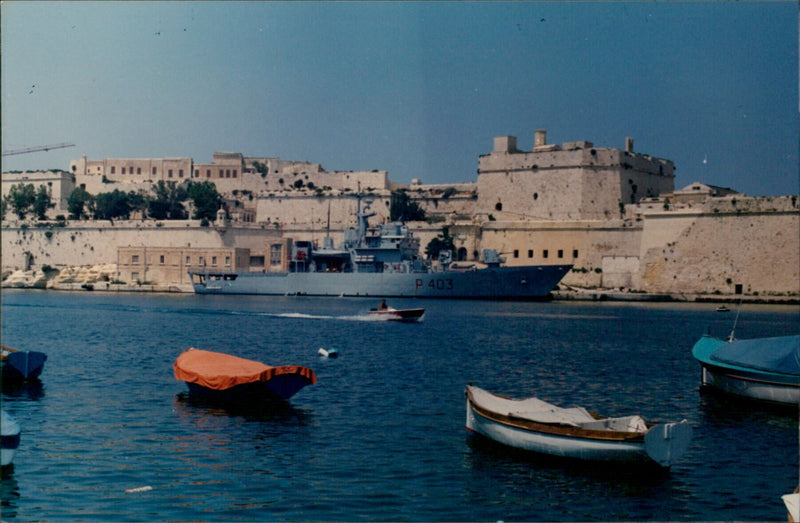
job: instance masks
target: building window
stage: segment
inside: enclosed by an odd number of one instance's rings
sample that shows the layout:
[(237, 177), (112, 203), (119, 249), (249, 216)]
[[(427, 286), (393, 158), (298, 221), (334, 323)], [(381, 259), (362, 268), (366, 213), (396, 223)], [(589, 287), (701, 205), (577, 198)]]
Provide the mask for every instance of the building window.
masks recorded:
[(577, 259), (578, 257), (578, 251), (576, 248), (574, 251), (573, 249), (573, 253), (572, 255), (574, 259)]
[(131, 279), (134, 280), (138, 281), (139, 279), (139, 272), (135, 271), (133, 272), (131, 272)]
[(185, 261), (186, 266), (191, 265), (191, 260), (190, 256), (186, 256)]
[(219, 171), (219, 178), (223, 178), (224, 176), (224, 172), (221, 168)]
[(237, 178), (237, 171), (235, 168), (232, 172), (232, 176), (233, 178)]
[(206, 173), (206, 177), (209, 178), (211, 177), (210, 169), (207, 169)]
[(130, 166), (128, 170), (128, 173), (132, 175), (133, 173), (134, 175), (134, 170), (132, 166)]
[(203, 256), (199, 256), (199, 265), (203, 266), (204, 264), (204, 258)]
[(152, 167), (152, 175), (156, 175), (157, 173), (157, 169), (156, 167)]
[(139, 255), (132, 255), (131, 259), (131, 263), (134, 264), (139, 263)]
[(546, 250), (543, 250), (543, 258), (547, 259), (549, 254), (548, 250), (544, 249)]
[(111, 166), (110, 169), (110, 174), (115, 174), (115, 166)]
[(168, 172), (168, 177), (171, 178), (172, 178), (173, 174), (173, 170), (171, 169), (169, 169)]
[(502, 204), (501, 202), (497, 202), (495, 206), (495, 210), (500, 211), (502, 211)]
[(563, 258), (563, 250), (559, 249), (557, 255), (558, 253), (558, 258)]
[(226, 256), (225, 259), (225, 264), (226, 266), (230, 266), (231, 264), (231, 258), (230, 256)]
[(141, 168), (139, 167), (137, 167), (137, 171), (136, 174), (139, 175), (141, 174)]
[(528, 258), (533, 258), (533, 251), (534, 250), (530, 249), (528, 251)]
[(282, 245), (270, 245), (270, 265), (281, 265), (282, 261)]
[(519, 251), (520, 250), (516, 249), (513, 252), (513, 257), (515, 258), (519, 258)]
[(159, 263), (162, 264), (166, 263), (165, 262), (165, 257), (164, 255), (160, 255), (159, 259)]
[(212, 266), (216, 266), (217, 264), (217, 258), (216, 256), (212, 256), (212, 260), (211, 262)]
[(126, 169), (127, 168), (123, 167), (121, 169), (121, 174), (124, 175), (126, 174)]
[(179, 178), (183, 178), (183, 169), (179, 169), (179, 173), (178, 171)]
[(199, 169), (195, 169), (194, 173), (194, 177), (199, 179), (200, 173)]
[(226, 170), (225, 176), (226, 178), (230, 178), (230, 170)]

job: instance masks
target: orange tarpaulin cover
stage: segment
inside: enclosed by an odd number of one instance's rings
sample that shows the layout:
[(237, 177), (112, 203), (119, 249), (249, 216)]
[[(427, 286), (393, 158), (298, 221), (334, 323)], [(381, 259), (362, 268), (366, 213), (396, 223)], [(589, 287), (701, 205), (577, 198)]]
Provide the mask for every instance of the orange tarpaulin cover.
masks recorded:
[(277, 375), (286, 374), (298, 374), (308, 379), (312, 385), (317, 382), (313, 369), (301, 366), (284, 366), (272, 367), (262, 363), (225, 354), (191, 348), (179, 355), (174, 364), (174, 374), (177, 379), (186, 382), (193, 383), (216, 390), (225, 390), (238, 385), (256, 382), (265, 382)]

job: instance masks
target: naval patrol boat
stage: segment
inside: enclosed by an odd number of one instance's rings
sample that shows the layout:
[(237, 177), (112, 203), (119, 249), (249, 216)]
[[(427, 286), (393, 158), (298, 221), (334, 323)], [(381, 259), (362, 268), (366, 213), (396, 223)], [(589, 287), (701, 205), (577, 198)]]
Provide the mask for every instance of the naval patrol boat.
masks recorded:
[(503, 266), (504, 260), (494, 249), (484, 249), (482, 255), (483, 267), (465, 267), (453, 263), (452, 251), (440, 251), (437, 266), (419, 256), (420, 242), (403, 222), (389, 222), (370, 229), (369, 218), (376, 215), (370, 211), (370, 203), (366, 202), (363, 211), (359, 199), (357, 211), (357, 228), (346, 229), (342, 245), (336, 249), (330, 237), (325, 238), (321, 248), (310, 241), (295, 241), (289, 247), (288, 270), (281, 272), (255, 272), (189, 271), (193, 287), (196, 294), (230, 294), (440, 298), (503, 299), (545, 299), (573, 265)]

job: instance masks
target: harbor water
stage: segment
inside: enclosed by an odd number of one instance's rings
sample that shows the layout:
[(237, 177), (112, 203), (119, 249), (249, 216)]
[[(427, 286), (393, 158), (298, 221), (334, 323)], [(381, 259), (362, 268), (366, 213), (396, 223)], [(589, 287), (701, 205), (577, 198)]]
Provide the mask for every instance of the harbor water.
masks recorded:
[[(3, 391), (3, 408), (20, 423), (23, 432), (12, 470), (2, 477), (2, 521), (308, 521), (429, 521), (786, 520), (781, 497), (798, 486), (798, 413), (777, 411), (699, 391), (700, 367), (690, 354), (693, 343), (706, 332), (725, 338), (735, 324), (737, 338), (798, 334), (800, 314), (796, 306), (747, 305), (722, 314), (709, 304), (577, 302), (508, 302), (457, 300), (395, 300), (395, 307), (426, 307), (425, 319), (416, 325), (375, 320), (365, 316), (377, 299), (84, 293), (3, 290), (2, 298), (2, 344), (16, 349), (43, 351), (49, 356), (39, 383)], [(669, 469), (588, 464), (514, 452), (466, 432), (464, 386), (469, 383), (516, 398), (534, 395), (561, 406), (579, 405), (606, 415), (639, 414), (651, 421), (691, 421), (695, 434), (687, 454)], [(300, 391), (286, 408), (260, 411), (230, 411), (188, 401), (185, 385), (173, 377), (172, 363), (189, 346), (228, 353), (274, 365), (305, 365), (315, 370), (319, 382)], [(320, 357), (319, 348), (339, 351), (336, 359)]]

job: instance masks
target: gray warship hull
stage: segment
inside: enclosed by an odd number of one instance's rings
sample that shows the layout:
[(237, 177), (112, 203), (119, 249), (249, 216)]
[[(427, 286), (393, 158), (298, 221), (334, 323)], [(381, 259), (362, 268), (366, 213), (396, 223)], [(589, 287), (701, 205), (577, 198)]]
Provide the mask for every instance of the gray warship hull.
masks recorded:
[(493, 267), (475, 270), (414, 273), (382, 272), (372, 273), (350, 272), (334, 273), (316, 272), (256, 273), (230, 273), (196, 272), (191, 273), (195, 294), (208, 294), (279, 295), (401, 297), (430, 298), (519, 299), (544, 299), (570, 269), (572, 265), (542, 265), (515, 267)]

